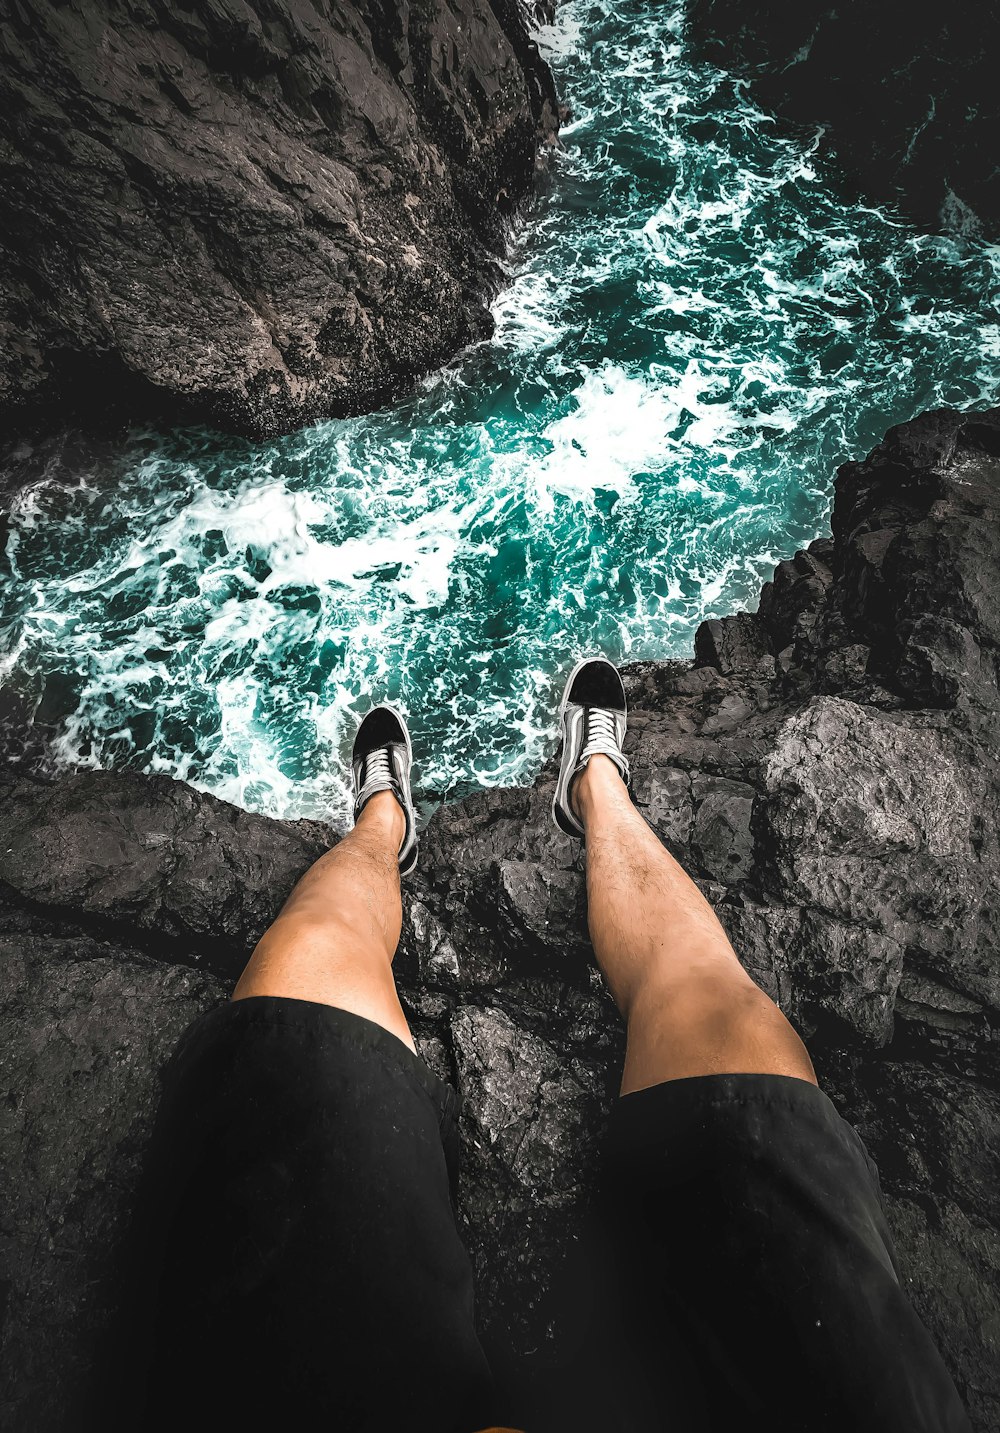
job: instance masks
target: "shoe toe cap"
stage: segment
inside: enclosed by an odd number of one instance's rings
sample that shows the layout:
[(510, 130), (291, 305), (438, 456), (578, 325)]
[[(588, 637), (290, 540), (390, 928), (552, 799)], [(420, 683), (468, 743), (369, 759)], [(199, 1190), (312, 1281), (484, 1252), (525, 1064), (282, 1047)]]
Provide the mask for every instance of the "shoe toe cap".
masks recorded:
[(591, 706), (622, 710), (625, 706), (625, 696), (623, 684), (617, 668), (605, 658), (595, 658), (584, 662), (575, 675), (568, 693), (569, 702), (582, 706)]
[(399, 716), (388, 706), (378, 706), (368, 713), (359, 727), (354, 744), (354, 757), (362, 757), (375, 748), (393, 743), (405, 744), (405, 732)]

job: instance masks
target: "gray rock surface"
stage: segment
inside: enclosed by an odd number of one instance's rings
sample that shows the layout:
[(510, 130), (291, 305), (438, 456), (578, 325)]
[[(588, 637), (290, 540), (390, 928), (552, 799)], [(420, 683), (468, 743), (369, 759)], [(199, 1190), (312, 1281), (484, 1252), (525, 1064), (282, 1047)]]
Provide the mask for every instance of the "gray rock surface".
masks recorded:
[(836, 149), (868, 193), (880, 200), (898, 200), (926, 226), (941, 224), (962, 229), (983, 225), (993, 234), (1000, 226), (1000, 173), (984, 157), (992, 153), (1000, 123), (1000, 105), (993, 70), (1000, 34), (1000, 16), (994, 7), (964, 0), (945, 6), (901, 6), (891, 0), (767, 0), (691, 0), (687, 11), (691, 34), (720, 67), (749, 76), (762, 103), (793, 119), (828, 127)]
[(519, 0), (424, 0), (418, 4), (357, 0), (214, 0), (192, 7), (155, 0), (20, 0), (0, 11), (0, 409), (23, 410), (113, 407), (206, 417), (218, 425), (264, 436), (316, 418), (371, 408), (491, 329), (486, 300), (497, 285), (506, 221), (531, 189), (538, 143), (554, 140), (558, 124), (552, 79), (529, 34)]
[[(987, 415), (932, 414), (894, 431), (867, 460), (839, 472), (832, 540), (779, 564), (758, 611), (705, 624), (694, 661), (630, 667), (630, 749), (637, 805), (715, 903), (743, 962), (806, 1035), (824, 1086), (861, 1131), (878, 1163), (909, 1290), (953, 1371), (980, 1433), (1000, 1426), (1000, 1111), (998, 905), (1000, 561), (1000, 411)], [(82, 772), (44, 786), (12, 770), (3, 786), (7, 836), (1, 845), (5, 1108), (1, 1127), (7, 1184), (2, 1227), (7, 1286), (3, 1391), (11, 1428), (69, 1428), (74, 1381), (116, 1296), (115, 1257), (156, 1092), (156, 1071), (184, 1022), (222, 996), (263, 924), (329, 835), (321, 828), (263, 821), (170, 781)], [(623, 1048), (620, 1024), (593, 968), (584, 924), (582, 851), (549, 822), (553, 766), (529, 789), (488, 791), (437, 811), (425, 833), (417, 876), (409, 883), (398, 973), (405, 1005), (424, 1057), (463, 1092), (464, 1168), (461, 1215), (477, 1270), (483, 1328), (501, 1359), (545, 1346), (552, 1272), (578, 1229)]]
[(157, 1103), (159, 1071), (188, 1022), (225, 996), (223, 986), (207, 973), (152, 959), (133, 948), (80, 936), (29, 932), (10, 919), (0, 941), (0, 1063), (4, 1096), (0, 1108), (0, 1260), (3, 1284), (2, 1422), (6, 1429), (75, 1431), (74, 1408), (113, 1297), (111, 1269)]

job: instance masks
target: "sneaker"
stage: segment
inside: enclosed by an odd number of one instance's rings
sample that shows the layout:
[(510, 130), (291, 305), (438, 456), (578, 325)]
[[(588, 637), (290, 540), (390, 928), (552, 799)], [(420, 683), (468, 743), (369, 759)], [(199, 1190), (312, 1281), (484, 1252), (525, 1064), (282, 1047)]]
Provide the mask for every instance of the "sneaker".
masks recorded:
[(570, 836), (584, 837), (584, 827), (570, 805), (570, 793), (573, 781), (594, 755), (601, 754), (612, 760), (627, 786), (630, 776), (629, 765), (621, 749), (627, 727), (627, 708), (624, 688), (618, 669), (605, 658), (584, 658), (575, 666), (568, 679), (560, 707), (560, 714), (563, 744), (559, 774), (553, 801), (553, 817), (556, 825)]
[(353, 816), (355, 823), (370, 798), (381, 791), (391, 791), (404, 812), (406, 827), (398, 858), (400, 875), (409, 874), (415, 866), (417, 855), (416, 821), (410, 785), (412, 749), (409, 733), (402, 716), (391, 706), (384, 704), (372, 709), (361, 722), (355, 738), (352, 756), (352, 774), (355, 799)]

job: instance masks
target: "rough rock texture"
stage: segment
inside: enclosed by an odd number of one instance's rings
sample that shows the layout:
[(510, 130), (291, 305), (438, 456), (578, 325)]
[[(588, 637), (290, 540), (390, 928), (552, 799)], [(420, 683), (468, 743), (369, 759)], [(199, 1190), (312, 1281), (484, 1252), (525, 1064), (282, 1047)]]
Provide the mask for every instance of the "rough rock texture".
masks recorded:
[[(823, 1082), (877, 1158), (911, 1296), (940, 1344), (981, 1433), (1000, 1425), (1000, 1115), (998, 899), (1000, 580), (1000, 414), (932, 414), (893, 432), (865, 463), (846, 465), (838, 478), (833, 537), (779, 565), (758, 612), (704, 624), (694, 662), (632, 667), (630, 748), (639, 807), (716, 903), (743, 961), (807, 1035)], [(12, 772), (3, 791), (8, 835), (0, 845), (4, 999), (3, 1247), (8, 1285), (3, 1394), (8, 1428), (70, 1428), (74, 1380), (116, 1295), (116, 1251), (164, 1054), (189, 1015), (219, 1000), (264, 922), (327, 836), (321, 828), (262, 821), (169, 781), (83, 772), (45, 786)], [(487, 792), (438, 811), (425, 834), (418, 876), (410, 883), (398, 975), (420, 1048), (434, 1068), (456, 1080), (464, 1097), (465, 1164), (461, 1212), (478, 1271), (482, 1322), (500, 1360), (545, 1345), (551, 1272), (577, 1229), (622, 1050), (619, 1022), (591, 966), (584, 923), (581, 851), (549, 823), (552, 769), (532, 789)]]
[(0, 1263), (3, 1297), (3, 1373), (0, 1406), (4, 1428), (75, 1433), (74, 1395), (83, 1384), (108, 1309), (110, 1256), (120, 1239), (123, 1209), (136, 1182), (155, 1107), (157, 1072), (187, 1024), (203, 1009), (223, 997), (223, 987), (207, 973), (150, 959), (137, 950), (72, 934), (27, 932), (10, 919), (0, 941), (0, 1066), (4, 1095), (0, 1110)]
[(1000, 174), (992, 158), (1000, 125), (1000, 99), (994, 77), (994, 59), (1000, 44), (1000, 11), (968, 0), (946, 5), (902, 8), (891, 0), (811, 0), (801, 3), (749, 0), (691, 0), (688, 11), (691, 33), (720, 66), (750, 75), (760, 100), (792, 118), (828, 125), (841, 158), (856, 172), (866, 190), (880, 200), (899, 199), (923, 224), (967, 228), (981, 221), (992, 234), (1000, 227)]
[(491, 329), (484, 299), (496, 284), (505, 220), (530, 189), (538, 141), (553, 139), (558, 121), (551, 77), (529, 36), (519, 0), (212, 0), (194, 7), (158, 0), (19, 0), (0, 11), (0, 404), (15, 409), (72, 402), (83, 412), (92, 401), (207, 416), (220, 425), (266, 435), (320, 416), (365, 410)]

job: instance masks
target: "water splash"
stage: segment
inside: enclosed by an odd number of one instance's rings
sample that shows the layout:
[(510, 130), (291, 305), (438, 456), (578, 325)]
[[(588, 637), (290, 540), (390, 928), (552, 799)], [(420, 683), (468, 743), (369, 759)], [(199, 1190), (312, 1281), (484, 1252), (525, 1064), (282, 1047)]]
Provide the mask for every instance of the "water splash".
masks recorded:
[(251, 808), (282, 815), (343, 812), (342, 759), (357, 717), (372, 697), (400, 700), (414, 727), (420, 789), (429, 798), (526, 778), (550, 748), (557, 676), (581, 650), (600, 648), (620, 659), (685, 653), (703, 616), (753, 603), (774, 562), (825, 530), (834, 465), (871, 447), (889, 426), (931, 406), (988, 404), (1000, 374), (999, 251), (965, 238), (921, 235), (892, 213), (850, 201), (817, 136), (783, 126), (753, 105), (742, 85), (691, 56), (684, 43), (683, 12), (633, 0), (568, 0), (541, 39), (574, 115), (534, 213), (513, 245), (510, 285), (496, 302), (497, 332), (389, 411), (315, 426), (258, 447), (196, 430), (136, 435), (113, 475), (96, 471), (35, 483), (13, 505), (1, 615), (7, 677), (40, 692), (58, 761), (171, 772)]

